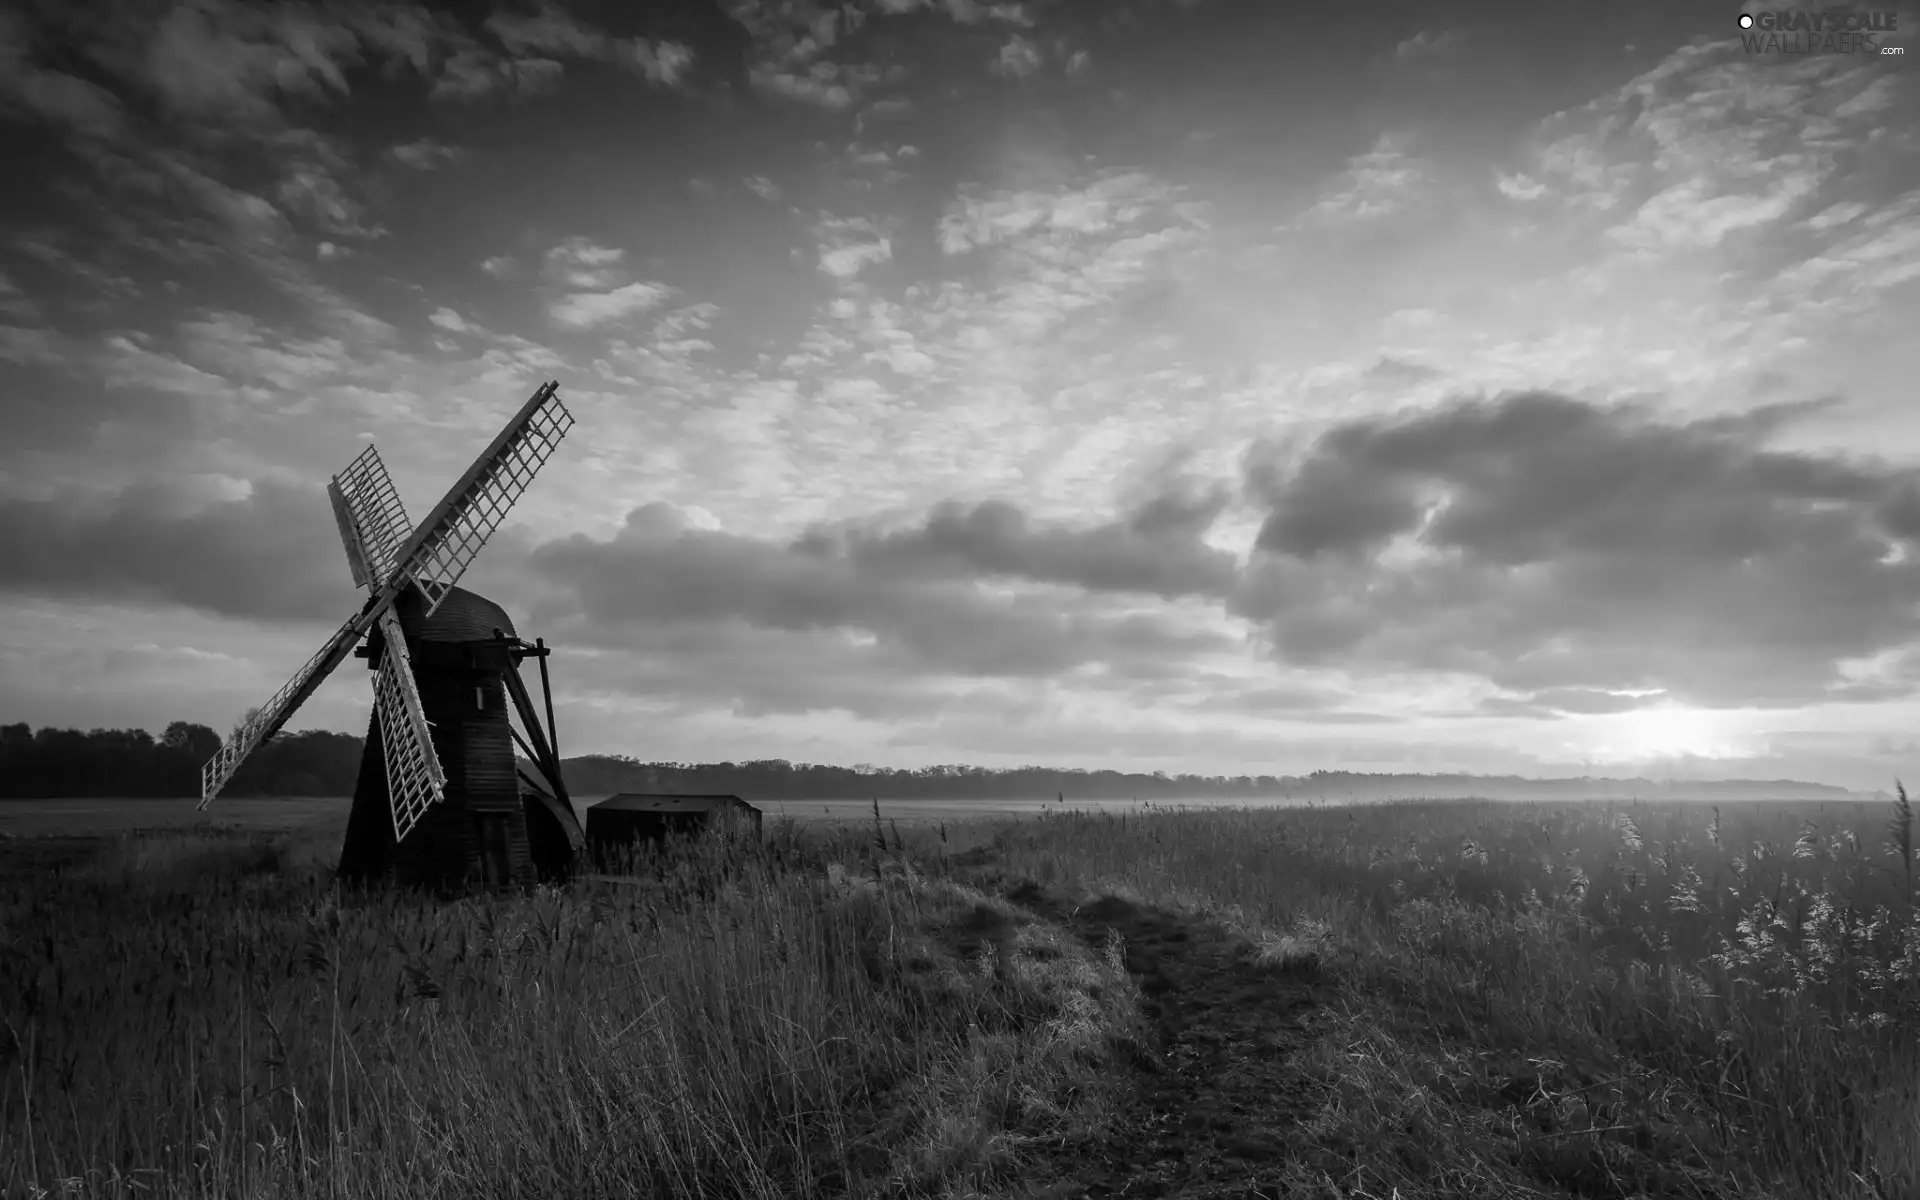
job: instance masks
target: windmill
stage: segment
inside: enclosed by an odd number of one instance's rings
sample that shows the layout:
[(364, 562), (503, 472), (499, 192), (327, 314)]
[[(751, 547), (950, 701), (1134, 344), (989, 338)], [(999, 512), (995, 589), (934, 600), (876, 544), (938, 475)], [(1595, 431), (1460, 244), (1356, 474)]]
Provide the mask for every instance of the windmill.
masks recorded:
[[(352, 577), (369, 598), (276, 694), (246, 718), (203, 768), (202, 810), (215, 798), (252, 750), (271, 738), (339, 665), (356, 652), (373, 672), (374, 701), (339, 866), (342, 877), (453, 887), (520, 884), (568, 873), (584, 840), (563, 784), (554, 740), (544, 731), (517, 667), (528, 657), (539, 660), (548, 729), (554, 725), (544, 643), (521, 641), (502, 608), (455, 584), (574, 422), (551, 381), (540, 387), (417, 527), (412, 525), (376, 449), (370, 445), (327, 485)], [(515, 761), (516, 743), (536, 768), (538, 778)], [(524, 736), (509, 721), (508, 704), (519, 717)]]

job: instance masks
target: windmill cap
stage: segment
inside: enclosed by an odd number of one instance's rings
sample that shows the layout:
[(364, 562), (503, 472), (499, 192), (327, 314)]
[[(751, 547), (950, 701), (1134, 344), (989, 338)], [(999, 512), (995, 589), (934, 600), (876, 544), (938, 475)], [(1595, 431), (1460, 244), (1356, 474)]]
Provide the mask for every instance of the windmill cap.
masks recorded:
[(415, 588), (409, 588), (396, 599), (395, 612), (408, 639), (432, 642), (466, 642), (487, 640), (495, 636), (495, 630), (510, 637), (518, 636), (505, 610), (486, 598), (460, 587), (454, 587), (448, 591), (438, 609), (430, 616), (425, 615), (425, 600)]

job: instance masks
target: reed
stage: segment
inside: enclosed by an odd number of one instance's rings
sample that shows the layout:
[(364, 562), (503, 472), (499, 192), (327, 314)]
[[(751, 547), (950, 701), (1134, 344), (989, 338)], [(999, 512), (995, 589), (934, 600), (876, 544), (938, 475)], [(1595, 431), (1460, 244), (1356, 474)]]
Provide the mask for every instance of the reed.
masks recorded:
[(968, 957), (953, 931), (977, 906), (1003, 903), (868, 845), (777, 826), (764, 844), (700, 838), (637, 857), (642, 886), (592, 885), (449, 902), (336, 888), (321, 870), (288, 866), (268, 836), (176, 834), (118, 840), (70, 870), (0, 882), (0, 1190), (10, 1195), (385, 1196), (838, 1196), (961, 1191), (1001, 1170), (1026, 1140), (1059, 1137), (1105, 1120), (1110, 1039), (1130, 1036), (1134, 998), (1120, 963), (1036, 925), (1024, 925), (1005, 964)]
[[(1867, 804), (1781, 805), (1402, 803), (1352, 808), (1063, 814), (997, 828), (1005, 870), (1211, 914), (1278, 954), (1315, 952), (1343, 983), (1344, 1005), (1318, 1083), (1330, 1098), (1319, 1142), (1371, 1147), (1342, 1183), (1377, 1195), (1510, 1194), (1520, 1178), (1586, 1195), (1723, 1194), (1866, 1198), (1920, 1195), (1920, 921), (1912, 902), (1912, 815), (1903, 788), (1890, 813)], [(1532, 1155), (1538, 1169), (1515, 1177), (1512, 1164)], [(1622, 1155), (1645, 1168), (1637, 1184)]]

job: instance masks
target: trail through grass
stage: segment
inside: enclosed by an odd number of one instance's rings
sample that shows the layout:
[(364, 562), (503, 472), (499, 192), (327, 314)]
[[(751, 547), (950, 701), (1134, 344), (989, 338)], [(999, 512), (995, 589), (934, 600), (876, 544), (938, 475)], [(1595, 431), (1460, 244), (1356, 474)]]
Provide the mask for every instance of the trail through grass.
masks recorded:
[(1299, 1064), (1298, 1084), (1326, 1096), (1313, 1120), (1297, 1133), (1289, 1186), (1328, 1195), (1478, 1195), (1900, 1197), (1920, 1195), (1920, 924), (1912, 898), (1910, 815), (1862, 807), (1408, 804), (1352, 809), (1056, 816), (998, 830), (1004, 872), (1213, 917), (1278, 959), (1314, 954), (1339, 984), (1327, 1027)]

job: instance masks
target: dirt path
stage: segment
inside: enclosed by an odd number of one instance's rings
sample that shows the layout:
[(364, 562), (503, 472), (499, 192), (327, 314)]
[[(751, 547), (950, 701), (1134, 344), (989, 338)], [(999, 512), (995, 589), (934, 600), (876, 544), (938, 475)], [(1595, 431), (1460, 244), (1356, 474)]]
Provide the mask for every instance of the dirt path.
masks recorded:
[(1311, 1037), (1307, 1023), (1324, 998), (1324, 984), (1313, 966), (1271, 967), (1252, 962), (1244, 943), (1209, 922), (1108, 897), (1078, 908), (1027, 883), (1009, 893), (1009, 899), (1070, 928), (1096, 946), (1114, 929), (1124, 938), (1126, 966), (1138, 981), (1156, 1042), (1136, 1073), (1135, 1096), (1114, 1133), (1097, 1144), (1063, 1148), (1035, 1174), (1032, 1195), (1053, 1198), (1279, 1198), (1292, 1129), (1316, 1110), (1317, 1101), (1290, 1062)]

